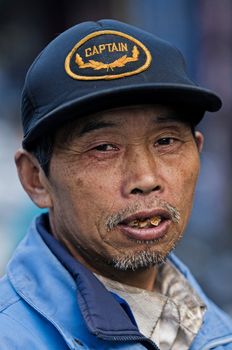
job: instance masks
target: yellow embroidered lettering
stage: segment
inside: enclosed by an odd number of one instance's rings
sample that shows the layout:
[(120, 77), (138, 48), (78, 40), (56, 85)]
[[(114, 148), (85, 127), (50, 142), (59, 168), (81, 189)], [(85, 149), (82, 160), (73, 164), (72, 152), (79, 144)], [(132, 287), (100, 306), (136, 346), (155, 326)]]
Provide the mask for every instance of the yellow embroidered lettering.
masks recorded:
[(128, 51), (128, 48), (127, 43), (120, 42), (122, 43), (119, 44), (121, 48), (121, 51)]
[(111, 49), (112, 43), (108, 43), (104, 45), (108, 47), (108, 51), (111, 52), (113, 51)]
[(106, 44), (105, 46), (105, 44), (103, 44), (99, 45), (98, 49), (99, 47), (99, 52), (102, 53), (102, 51), (106, 50), (105, 49)]
[(112, 52), (117, 51), (119, 51), (117, 47), (115, 42), (113, 43), (112, 44)]
[(98, 56), (99, 52), (96, 46), (94, 44), (93, 48), (92, 55), (97, 54)]
[(85, 57), (87, 57), (91, 56), (91, 48), (87, 48), (86, 50), (85, 48)]

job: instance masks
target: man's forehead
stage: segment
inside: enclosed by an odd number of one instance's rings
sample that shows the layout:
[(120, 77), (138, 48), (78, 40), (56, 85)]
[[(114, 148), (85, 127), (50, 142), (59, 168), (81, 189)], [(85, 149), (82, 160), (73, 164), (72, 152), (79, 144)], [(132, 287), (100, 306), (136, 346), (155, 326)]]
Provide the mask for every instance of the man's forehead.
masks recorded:
[(56, 140), (59, 144), (63, 144), (67, 142), (71, 142), (77, 138), (82, 138), (95, 132), (98, 130), (107, 131), (111, 131), (119, 129), (121, 130), (127, 128), (131, 125), (136, 126), (136, 122), (139, 127), (146, 125), (160, 125), (170, 123), (181, 123), (190, 125), (194, 125), (193, 118), (197, 119), (200, 115), (199, 111), (189, 111), (185, 108), (176, 108), (172, 106), (154, 105), (136, 105), (123, 107), (103, 111), (81, 118), (76, 119), (60, 128), (56, 134)]
[(136, 123), (136, 121), (141, 125), (141, 120), (138, 116), (145, 118), (143, 119), (149, 118), (149, 120), (155, 123), (165, 123), (178, 121), (182, 121), (187, 119), (188, 112), (186, 110), (156, 105), (158, 106), (132, 106), (120, 108), (113, 109), (101, 112), (91, 115), (86, 118), (79, 121), (78, 134), (81, 136), (92, 131), (100, 129), (116, 127), (121, 125), (128, 121), (128, 118), (133, 119), (133, 123)]

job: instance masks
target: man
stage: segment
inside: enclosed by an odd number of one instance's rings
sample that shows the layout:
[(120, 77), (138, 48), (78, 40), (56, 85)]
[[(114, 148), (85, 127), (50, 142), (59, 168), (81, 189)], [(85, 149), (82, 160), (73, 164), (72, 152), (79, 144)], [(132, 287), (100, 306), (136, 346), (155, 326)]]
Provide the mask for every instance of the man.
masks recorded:
[(41, 214), (32, 224), (24, 240), (19, 246), (8, 266), (7, 273), (0, 284), (0, 349), (219, 349), (232, 349), (232, 321), (206, 297), (188, 270), (171, 252), (183, 234), (190, 214), (195, 186), (199, 171), (199, 154), (203, 145), (203, 135), (194, 129), (206, 111), (217, 111), (221, 105), (219, 97), (212, 92), (197, 86), (187, 76), (182, 55), (173, 46), (137, 28), (112, 20), (103, 20), (96, 23), (88, 22), (77, 25), (59, 36), (45, 48), (32, 65), (26, 77), (22, 100), (22, 115), (24, 132), (23, 149), (18, 151), (15, 158), (21, 183), (33, 202), (39, 207), (48, 209), (48, 214)]

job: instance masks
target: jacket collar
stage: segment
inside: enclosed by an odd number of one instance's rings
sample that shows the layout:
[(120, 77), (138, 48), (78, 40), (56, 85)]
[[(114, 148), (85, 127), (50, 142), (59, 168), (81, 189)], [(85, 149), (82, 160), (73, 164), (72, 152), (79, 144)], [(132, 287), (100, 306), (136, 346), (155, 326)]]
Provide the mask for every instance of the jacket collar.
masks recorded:
[(128, 306), (125, 301), (120, 298), (109, 293), (98, 279), (86, 268), (70, 256), (62, 246), (48, 231), (46, 225), (46, 214), (41, 214), (32, 224), (27, 235), (16, 251), (14, 257), (8, 266), (8, 276), (18, 294), (29, 304), (40, 313), (56, 327), (66, 341), (71, 349), (74, 338), (79, 338), (81, 333), (84, 344), (91, 342), (97, 347), (98, 342), (100, 349), (102, 340), (109, 341), (116, 340), (132, 342), (139, 341), (146, 343), (146, 338), (140, 334)]
[(213, 349), (217, 346), (229, 343), (232, 344), (232, 325), (231, 318), (228, 316), (221, 310), (206, 296), (197, 282), (189, 270), (174, 254), (170, 254), (169, 259), (173, 264), (185, 277), (197, 293), (206, 306), (207, 310), (205, 314), (203, 324), (192, 345), (191, 350), (196, 350), (200, 349), (205, 350)]
[[(110, 311), (110, 316), (105, 309), (111, 310), (111, 304), (106, 307), (105, 298), (113, 300), (114, 307), (120, 307), (119, 305), (115, 306), (115, 301), (114, 296), (108, 293), (92, 273), (73, 259), (69, 262), (74, 264), (76, 268), (64, 267), (62, 259), (64, 259), (61, 252), (60, 260), (54, 255), (57, 253), (51, 251), (45, 243), (38, 230), (45, 229), (46, 233), (46, 227), (43, 223), (45, 218), (43, 216), (36, 219), (30, 227), (27, 235), (16, 250), (12, 260), (8, 266), (7, 273), (11, 283), (18, 294), (29, 304), (54, 325), (65, 340), (70, 349), (73, 349), (73, 342), (75, 338), (80, 339), (84, 344), (89, 344), (90, 348), (103, 349), (106, 345), (99, 336), (104, 336), (111, 335), (111, 330), (115, 331), (116, 336), (123, 330), (123, 334), (134, 335), (139, 338), (140, 334), (129, 315), (124, 313), (121, 319), (126, 320), (124, 324), (128, 325), (128, 329), (120, 324), (118, 329), (114, 316), (117, 312)], [(186, 278), (208, 307), (205, 317), (203, 326), (197, 336), (191, 349), (200, 349), (207, 344), (212, 338), (212, 333), (219, 342), (232, 334), (231, 320), (218, 309), (207, 298), (189, 271), (183, 263), (172, 254), (168, 257), (176, 267)], [(117, 299), (124, 308), (126, 304), (122, 299)], [(109, 328), (105, 323), (111, 322), (112, 316), (114, 320)], [(95, 287), (100, 294), (95, 294)], [(98, 337), (91, 333), (98, 333)], [(93, 314), (93, 310), (96, 310), (96, 315)], [(123, 311), (121, 307), (120, 312)]]
[(104, 339), (120, 336), (136, 336), (141, 337), (132, 313), (129, 313), (129, 308), (125, 301), (117, 296), (117, 302), (112, 294), (108, 292), (101, 282), (96, 278), (92, 272), (86, 268), (71, 256), (67, 251), (48, 231), (48, 224), (47, 215), (45, 213), (37, 219), (37, 228), (40, 235), (50, 250), (61, 263), (68, 271), (75, 280), (77, 287), (77, 297), (79, 306), (83, 317), (91, 333)]

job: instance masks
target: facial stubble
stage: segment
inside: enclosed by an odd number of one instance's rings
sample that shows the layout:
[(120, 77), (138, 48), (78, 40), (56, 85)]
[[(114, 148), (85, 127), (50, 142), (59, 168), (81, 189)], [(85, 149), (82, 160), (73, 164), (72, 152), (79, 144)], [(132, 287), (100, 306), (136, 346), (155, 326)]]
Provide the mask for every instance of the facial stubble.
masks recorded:
[[(118, 270), (123, 271), (131, 270), (134, 271), (141, 269), (145, 269), (154, 266), (158, 266), (164, 263), (171, 251), (175, 249), (177, 243), (182, 237), (183, 233), (181, 232), (176, 240), (172, 241), (169, 246), (165, 254), (158, 251), (154, 248), (161, 242), (162, 238), (157, 239), (153, 240), (144, 240), (140, 241), (136, 240), (132, 240), (134, 245), (136, 245), (136, 249), (128, 252), (127, 248), (124, 252), (107, 260), (107, 264)], [(132, 206), (120, 211), (117, 213), (109, 216), (106, 221), (106, 227), (108, 232), (113, 231), (115, 227), (129, 215), (132, 215), (138, 211), (142, 209), (140, 204), (136, 203)], [(169, 213), (171, 220), (174, 224), (178, 224), (180, 220), (180, 213), (178, 209), (169, 203), (163, 200), (156, 199), (154, 204), (154, 201), (147, 206), (147, 209), (157, 207), (164, 209)]]

